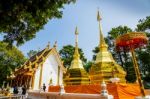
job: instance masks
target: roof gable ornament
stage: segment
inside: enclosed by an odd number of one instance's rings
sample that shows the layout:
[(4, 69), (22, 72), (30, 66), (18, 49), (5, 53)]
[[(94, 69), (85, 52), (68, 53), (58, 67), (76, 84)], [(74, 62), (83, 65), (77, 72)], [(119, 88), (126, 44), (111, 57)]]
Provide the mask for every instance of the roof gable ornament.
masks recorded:
[(47, 48), (50, 49), (50, 42), (48, 42)]
[(56, 40), (53, 46), (55, 48), (57, 48), (57, 42)]

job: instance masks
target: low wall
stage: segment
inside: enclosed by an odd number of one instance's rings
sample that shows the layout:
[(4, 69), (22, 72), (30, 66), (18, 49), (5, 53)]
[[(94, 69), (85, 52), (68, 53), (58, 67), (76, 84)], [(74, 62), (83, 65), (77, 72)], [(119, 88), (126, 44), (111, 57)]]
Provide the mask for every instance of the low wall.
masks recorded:
[[(119, 83), (117, 84), (113, 83), (109, 83), (111, 84), (107, 84), (107, 89), (109, 94), (114, 96), (114, 99), (134, 99), (134, 97), (139, 96), (141, 96), (141, 91), (140, 93), (139, 85), (137, 84), (125, 84)], [(99, 85), (67, 85), (69, 86), (64, 86), (64, 88), (67, 94), (68, 93), (75, 93), (90, 94), (99, 94), (101, 91), (101, 86)], [(49, 87), (48, 91), (51, 92), (59, 92), (60, 90), (60, 86), (49, 86)], [(150, 95), (150, 91), (149, 90), (145, 90), (146, 95)]]
[[(33, 91), (29, 91), (28, 94), (28, 98), (26, 99), (107, 99), (105, 98), (100, 97), (100, 94), (89, 94), (75, 93), (65, 93), (61, 95), (59, 92), (45, 92)], [(146, 91), (150, 96), (150, 90), (146, 90)], [(126, 98), (119, 98), (122, 99), (128, 99)], [(131, 98), (134, 99), (134, 98), (135, 97)]]
[(32, 91), (28, 92), (28, 99), (106, 99), (104, 98), (100, 98), (100, 94), (84, 94), (70, 93), (65, 93), (61, 95), (59, 92), (41, 92), (35, 91)]
[(146, 89), (148, 90), (145, 90), (148, 95), (150, 95), (150, 89)]

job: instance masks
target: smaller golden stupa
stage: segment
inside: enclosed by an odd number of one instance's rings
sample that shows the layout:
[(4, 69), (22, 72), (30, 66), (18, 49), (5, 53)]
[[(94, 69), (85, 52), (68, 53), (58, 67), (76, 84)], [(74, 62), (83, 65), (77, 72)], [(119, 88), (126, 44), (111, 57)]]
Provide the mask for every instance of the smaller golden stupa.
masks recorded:
[(97, 19), (99, 23), (100, 40), (99, 45), (99, 50), (101, 50), (97, 53), (96, 60), (93, 65), (92, 65), (89, 73), (90, 75), (90, 79), (92, 84), (98, 84), (102, 82), (104, 80), (106, 82), (112, 82), (109, 80), (115, 78), (119, 79), (119, 82), (126, 82), (125, 77), (126, 73), (120, 65), (116, 63), (112, 56), (112, 55), (108, 50), (108, 46), (105, 41), (102, 33), (101, 23), (100, 25), (101, 18), (99, 13), (98, 11)]
[(72, 60), (70, 68), (68, 69), (64, 78), (64, 81), (65, 85), (84, 85), (89, 84), (89, 78), (88, 74), (85, 70), (83, 66), (82, 62), (80, 58), (80, 55), (78, 51), (78, 33), (77, 26), (75, 32), (76, 37), (75, 42), (75, 51), (73, 56), (73, 60)]

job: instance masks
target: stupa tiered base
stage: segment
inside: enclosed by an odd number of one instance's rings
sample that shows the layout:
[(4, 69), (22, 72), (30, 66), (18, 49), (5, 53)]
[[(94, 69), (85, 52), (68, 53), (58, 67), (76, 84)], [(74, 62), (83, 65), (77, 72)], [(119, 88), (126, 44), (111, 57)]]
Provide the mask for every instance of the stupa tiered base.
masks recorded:
[[(127, 84), (119, 83), (117, 84), (113, 83), (109, 83), (111, 84), (107, 84), (107, 87), (108, 93), (114, 96), (114, 99), (135, 99), (136, 96), (141, 96), (140, 89), (139, 90), (139, 85), (137, 84)], [(73, 93), (71, 94), (75, 93), (90, 94), (100, 94), (101, 88), (101, 86), (100, 85), (96, 85), (92, 84), (94, 85), (69, 85), (64, 87), (66, 93)], [(60, 86), (49, 86), (49, 87), (48, 91), (51, 92), (59, 92), (60, 90)], [(150, 95), (150, 92), (146, 91), (147, 92), (145, 93)]]

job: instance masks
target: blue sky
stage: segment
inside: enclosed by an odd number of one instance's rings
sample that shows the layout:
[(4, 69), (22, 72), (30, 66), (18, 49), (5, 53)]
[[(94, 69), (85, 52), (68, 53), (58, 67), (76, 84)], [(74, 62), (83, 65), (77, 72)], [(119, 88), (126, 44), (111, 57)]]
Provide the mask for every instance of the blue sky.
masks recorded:
[(112, 29), (110, 28), (116, 27), (120, 25), (126, 25), (133, 29), (135, 29), (136, 25), (137, 24), (139, 19), (142, 19), (146, 17), (146, 16), (150, 16), (150, 0), (77, 0), (75, 4), (66, 5), (63, 10), (63, 17), (60, 19), (53, 19), (48, 22), (44, 27), (44, 29), (39, 31), (34, 39), (27, 42), (23, 45), (18, 48), (26, 55), (26, 53), (30, 50), (36, 50), (45, 48), (45, 47), (49, 41), (52, 47), (55, 41), (57, 41), (58, 50), (62, 48), (64, 45), (68, 45), (69, 44), (74, 45), (74, 40), (75, 36), (74, 35), (75, 28), (77, 25), (79, 32), (79, 47), (83, 49), (84, 52), (87, 59), (90, 60), (92, 59), (92, 55), (93, 55), (92, 51), (97, 44), (98, 46), (99, 40), (98, 23), (96, 19), (97, 15), (97, 7), (101, 13), (102, 17), (102, 27), (104, 36), (107, 36), (108, 32)]

